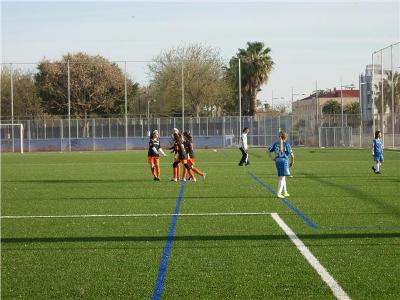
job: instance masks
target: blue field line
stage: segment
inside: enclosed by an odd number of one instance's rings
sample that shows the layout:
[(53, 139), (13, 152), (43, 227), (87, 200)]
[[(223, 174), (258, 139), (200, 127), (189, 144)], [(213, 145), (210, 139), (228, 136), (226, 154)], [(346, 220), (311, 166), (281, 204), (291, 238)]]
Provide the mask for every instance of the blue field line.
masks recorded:
[(183, 181), (179, 192), (173, 217), (171, 223), (169, 227), (167, 241), (163, 253), (161, 260), (157, 278), (154, 290), (152, 297), (153, 300), (157, 300), (161, 298), (163, 292), (169, 258), (172, 247), (177, 221), (182, 200), (183, 196), (184, 188), (187, 181)]
[[(301, 218), (305, 221), (307, 225), (314, 229), (319, 229), (319, 227), (306, 216), (298, 209), (285, 198), (280, 198), (281, 202), (283, 203), (294, 212)], [(265, 183), (262, 181), (256, 176), (251, 172), (249, 170), (248, 174), (256, 181), (271, 193), (274, 195), (277, 195), (277, 193), (273, 190)]]

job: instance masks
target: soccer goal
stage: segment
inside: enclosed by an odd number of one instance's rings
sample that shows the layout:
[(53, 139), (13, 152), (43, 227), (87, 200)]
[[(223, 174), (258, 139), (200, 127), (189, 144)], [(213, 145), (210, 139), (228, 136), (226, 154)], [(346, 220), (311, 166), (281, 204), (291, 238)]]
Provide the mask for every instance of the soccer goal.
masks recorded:
[(319, 139), (319, 147), (352, 147), (352, 127), (318, 127)]
[(19, 150), (20, 154), (24, 152), (23, 148), (24, 134), (24, 128), (23, 124), (0, 124), (1, 142), (1, 152), (6, 151), (10, 151), (15, 152)]

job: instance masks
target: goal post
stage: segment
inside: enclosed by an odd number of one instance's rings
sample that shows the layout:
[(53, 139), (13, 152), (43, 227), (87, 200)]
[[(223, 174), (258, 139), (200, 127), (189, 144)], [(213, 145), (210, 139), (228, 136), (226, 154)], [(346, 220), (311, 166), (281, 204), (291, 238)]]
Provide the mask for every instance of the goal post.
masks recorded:
[[(10, 142), (12, 147), (12, 152), (15, 152), (15, 140), (19, 140), (20, 147), (20, 153), (24, 153), (23, 145), (24, 141), (24, 128), (23, 124), (19, 123), (20, 124), (0, 124), (1, 138), (2, 143), (3, 141)], [(17, 130), (18, 134), (16, 137), (14, 130)]]

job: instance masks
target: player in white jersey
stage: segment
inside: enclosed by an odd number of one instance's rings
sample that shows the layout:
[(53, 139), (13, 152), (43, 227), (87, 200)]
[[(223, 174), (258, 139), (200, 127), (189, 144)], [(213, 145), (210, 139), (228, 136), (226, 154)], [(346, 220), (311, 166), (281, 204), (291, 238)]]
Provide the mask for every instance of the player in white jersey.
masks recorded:
[(242, 134), (239, 141), (239, 148), (242, 154), (242, 157), (238, 165), (241, 166), (245, 165), (245, 166), (250, 164), (249, 159), (248, 151), (247, 136), (250, 131), (250, 129), (246, 127), (245, 127), (242, 132)]

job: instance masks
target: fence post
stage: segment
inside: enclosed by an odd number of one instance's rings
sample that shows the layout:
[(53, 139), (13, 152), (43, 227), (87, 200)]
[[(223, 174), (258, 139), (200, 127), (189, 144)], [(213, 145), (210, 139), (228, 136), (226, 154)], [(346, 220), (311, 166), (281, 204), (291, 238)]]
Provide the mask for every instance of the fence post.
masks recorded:
[(31, 137), (30, 126), (30, 122), (32, 121), (28, 120), (28, 127), (27, 125), (28, 129), (27, 131), (28, 137), (28, 152), (30, 152), (30, 143)]
[(221, 133), (222, 131), (223, 141), (223, 147), (224, 149), (226, 145), (225, 144), (226, 140), (225, 142), (226, 138), (225, 133), (225, 117), (222, 117), (222, 129)]
[(64, 120), (60, 119), (60, 152), (63, 152), (63, 147), (62, 149), (63, 141), (63, 121)]
[(318, 127), (318, 143), (320, 149), (321, 147), (321, 129), (322, 128)]
[(109, 127), (108, 125), (109, 129), (109, 138), (111, 138), (111, 119), (109, 116), (108, 121)]
[(95, 126), (95, 118), (93, 118), (92, 121), (92, 128), (93, 144), (93, 151), (96, 151), (95, 140), (96, 142), (95, 135), (96, 137)]
[(334, 136), (333, 147), (336, 148), (336, 130), (335, 126), (333, 132)]

